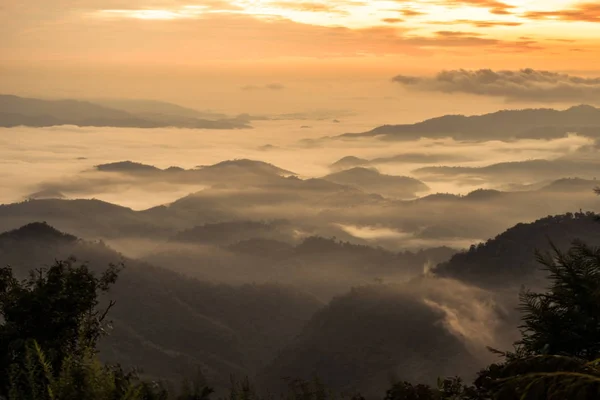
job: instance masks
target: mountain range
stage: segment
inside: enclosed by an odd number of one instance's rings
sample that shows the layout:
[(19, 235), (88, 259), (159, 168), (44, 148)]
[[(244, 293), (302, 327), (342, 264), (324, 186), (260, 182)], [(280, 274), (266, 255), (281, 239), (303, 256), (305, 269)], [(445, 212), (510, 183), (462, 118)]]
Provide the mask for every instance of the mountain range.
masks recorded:
[(35, 127), (42, 127), (62, 125), (69, 125), (103, 127), (154, 128), (172, 127), (200, 129), (240, 129), (251, 128), (246, 119), (240, 118), (229, 118), (216, 114), (205, 114), (167, 103), (145, 101), (104, 101), (99, 104), (88, 101), (65, 99), (67, 100), (49, 100), (19, 97), (12, 95), (0, 95), (0, 127), (30, 126)]
[(386, 140), (413, 140), (421, 138), (441, 138), (450, 137), (456, 140), (471, 140), (475, 141), (492, 140), (549, 139), (564, 137), (569, 133), (576, 133), (583, 136), (596, 138), (600, 137), (600, 109), (587, 105), (578, 105), (565, 110), (543, 109), (506, 110), (475, 116), (453, 115), (447, 115), (412, 124), (384, 125), (363, 133), (349, 133), (340, 136), (345, 138), (360, 137), (379, 137)]
[[(217, 284), (193, 278), (187, 273), (176, 272), (176, 264), (163, 257), (150, 256), (143, 260), (124, 257), (103, 242), (85, 240), (59, 231), (44, 223), (32, 223), (0, 235), (0, 264), (10, 265), (21, 278), (30, 270), (73, 256), (98, 272), (110, 263), (124, 262), (126, 266), (117, 283), (105, 299), (117, 300), (111, 316), (113, 329), (100, 345), (101, 357), (105, 362), (118, 362), (127, 367), (139, 367), (145, 377), (174, 380), (198, 369), (218, 388), (227, 387), (229, 374), (255, 377), (259, 389), (275, 393), (284, 390), (285, 378), (311, 378), (316, 375), (333, 390), (349, 393), (358, 390), (367, 395), (378, 392), (389, 385), (389, 380), (400, 378), (416, 382), (434, 382), (437, 376), (458, 372), (468, 377), (486, 362), (484, 344), (494, 345), (510, 339), (517, 314), (513, 310), (522, 282), (532, 287), (542, 285), (543, 275), (537, 268), (534, 251), (550, 249), (550, 239), (559, 249), (566, 249), (576, 237), (593, 244), (600, 240), (597, 217), (589, 212), (548, 217), (529, 224), (520, 224), (486, 242), (459, 253), (403, 283), (361, 284), (329, 300), (320, 300), (299, 287), (274, 283)], [(272, 239), (242, 239), (238, 243), (224, 246), (246, 258), (247, 268), (256, 268), (251, 259), (272, 260), (289, 275), (291, 265), (279, 262), (290, 257), (306, 260), (304, 268), (322, 258), (313, 271), (331, 269), (331, 260), (356, 261), (356, 268), (379, 259), (386, 259), (390, 269), (405, 269), (412, 255), (394, 255), (375, 248), (340, 243), (330, 239), (312, 238), (295, 247)], [(478, 336), (471, 336), (468, 326), (456, 326), (457, 321), (492, 324), (495, 331), (505, 336), (484, 336), (484, 340), (494, 342), (477, 344)], [(188, 232), (173, 239), (206, 243), (205, 233)], [(247, 235), (259, 237), (265, 226), (244, 224)], [(265, 240), (262, 253), (247, 253), (248, 247), (254, 248), (255, 240)]]

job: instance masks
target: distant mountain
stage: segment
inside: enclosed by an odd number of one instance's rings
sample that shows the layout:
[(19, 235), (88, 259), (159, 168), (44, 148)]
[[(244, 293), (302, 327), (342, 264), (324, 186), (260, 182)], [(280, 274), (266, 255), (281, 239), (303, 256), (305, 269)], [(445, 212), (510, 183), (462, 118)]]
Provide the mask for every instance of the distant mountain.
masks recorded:
[(346, 156), (333, 163), (329, 166), (331, 170), (336, 171), (341, 171), (352, 168), (357, 167), (368, 165), (370, 164), (370, 160), (353, 156)]
[[(130, 161), (122, 161), (98, 165), (94, 167), (96, 171), (128, 175), (132, 184), (153, 184), (159, 182), (174, 184), (199, 185), (207, 187), (224, 188), (234, 188), (238, 189), (256, 186), (281, 184), (289, 176), (294, 176), (294, 173), (265, 162), (246, 159), (236, 159), (219, 162), (213, 165), (200, 166), (190, 169), (173, 166), (165, 169), (161, 169), (151, 165)], [(67, 193), (71, 190), (69, 183), (54, 182), (43, 189), (52, 189)], [(86, 185), (83, 181), (81, 185), (75, 185), (76, 190)]]
[(201, 129), (232, 129), (251, 128), (246, 122), (239, 119), (228, 119), (210, 120), (201, 118), (184, 116), (147, 113), (139, 114), (105, 106), (86, 101), (76, 100), (46, 100), (31, 98), (25, 98), (12, 95), (0, 95), (0, 127), (28, 126), (39, 127), (62, 125), (92, 126), (101, 127), (129, 127), (148, 128), (175, 127)]
[(600, 137), (600, 109), (587, 105), (579, 105), (563, 111), (547, 109), (504, 110), (488, 114), (476, 116), (448, 115), (427, 120), (414, 124), (392, 125), (384, 125), (367, 132), (344, 134), (343, 137), (362, 137), (379, 136), (389, 140), (414, 140), (420, 138), (434, 138), (451, 137), (458, 140), (508, 140), (529, 138), (534, 139), (546, 139), (563, 137), (568, 133), (577, 133), (590, 137)]
[[(191, 173), (196, 175), (205, 177), (209, 175), (222, 177), (228, 173), (230, 178), (235, 178), (235, 174), (249, 174), (279, 176), (294, 175), (294, 173), (271, 164), (261, 161), (245, 159), (236, 159), (219, 162), (213, 165), (199, 166), (193, 169), (186, 170), (182, 168), (173, 166), (166, 169), (161, 169), (151, 165), (130, 161), (122, 161), (97, 165), (95, 169), (99, 171), (110, 172), (130, 173), (131, 174), (145, 173), (157, 175), (164, 172), (171, 173)], [(171, 175), (168, 179), (172, 179)]]
[(471, 192), (464, 196), (463, 199), (467, 200), (482, 201), (487, 201), (499, 199), (505, 196), (507, 194), (498, 190), (482, 189), (478, 189)]
[(66, 200), (53, 198), (49, 199), (30, 200), (6, 205), (0, 205), (0, 231), (8, 230), (17, 228), (32, 221), (46, 221), (62, 230), (72, 232), (80, 236), (84, 236), (95, 239), (100, 237), (104, 238), (133, 236), (138, 237), (165, 237), (175, 233), (166, 221), (155, 220), (141, 212), (137, 212), (132, 209), (97, 200)]
[(171, 239), (174, 241), (188, 243), (222, 245), (232, 245), (239, 242), (252, 239), (268, 239), (281, 241), (289, 243), (294, 241), (294, 226), (287, 221), (260, 222), (250, 221), (233, 221), (218, 223), (201, 225), (178, 233)]
[(453, 201), (457, 201), (461, 199), (461, 196), (455, 194), (449, 193), (434, 193), (414, 200), (415, 203), (436, 202), (436, 201), (443, 202)]
[(122, 161), (118, 162), (96, 165), (95, 167), (98, 171), (109, 172), (137, 173), (151, 173), (162, 172), (162, 170), (158, 168), (153, 166), (135, 162), (129, 161)]
[(359, 158), (354, 156), (346, 156), (328, 166), (333, 171), (340, 171), (356, 167), (361, 167), (374, 166), (386, 164), (426, 164), (448, 162), (454, 162), (469, 161), (470, 159), (464, 156), (452, 154), (433, 154), (412, 152), (386, 157), (381, 157), (370, 159)]
[(591, 179), (598, 175), (600, 164), (600, 160), (575, 160), (563, 158), (551, 160), (539, 159), (522, 161), (504, 162), (481, 167), (443, 166), (424, 167), (412, 171), (415, 175), (421, 177), (434, 178), (445, 177), (449, 178), (466, 177), (476, 177), (494, 181), (514, 182), (529, 181), (539, 181), (562, 178), (575, 177)]
[(339, 184), (322, 179), (300, 179), (293, 175), (284, 177), (270, 173), (243, 169), (231, 163), (217, 167), (202, 168), (198, 171), (208, 182), (214, 182), (211, 188), (194, 193), (180, 199), (169, 205), (169, 211), (188, 215), (191, 219), (200, 212), (209, 211), (212, 216), (220, 215), (220, 221), (237, 220), (247, 220), (251, 215), (253, 219), (289, 219), (293, 217), (296, 222), (302, 222), (304, 216), (313, 216), (323, 210), (369, 204), (381, 204), (387, 201), (379, 194), (369, 194), (355, 187)]
[(584, 179), (578, 178), (565, 178), (556, 180), (544, 186), (538, 190), (545, 192), (564, 192), (568, 193), (576, 191), (586, 191), (591, 192), (595, 188), (600, 187), (600, 182), (595, 180)]
[(289, 243), (277, 240), (260, 238), (253, 238), (251, 239), (243, 240), (228, 246), (227, 249), (236, 254), (261, 258), (279, 259), (286, 258), (292, 255), (294, 251), (294, 247)]
[(0, 234), (0, 245), (5, 246), (13, 244), (17, 245), (24, 242), (34, 241), (38, 241), (42, 242), (46, 245), (63, 244), (74, 244), (79, 240), (76, 236), (64, 233), (57, 230), (46, 223), (31, 223), (11, 231), (5, 232)]
[[(165, 269), (130, 259), (125, 259), (125, 268), (116, 284), (105, 298), (115, 300), (116, 304), (110, 315), (114, 328), (109, 336), (101, 341), (100, 356), (104, 361), (121, 363), (125, 368), (140, 367), (144, 375), (159, 379), (176, 379), (194, 373), (199, 366), (215, 386), (226, 387), (230, 373), (240, 376), (250, 375), (273, 358), (277, 351), (291, 341), (305, 323), (322, 304), (314, 298), (290, 287), (278, 285), (216, 285), (191, 279)], [(11, 265), (18, 276), (25, 277), (28, 271), (71, 256), (88, 263), (93, 271), (105, 270), (109, 263), (123, 260), (122, 256), (102, 243), (88, 242), (58, 231), (47, 224), (33, 223), (16, 230), (0, 234), (0, 265)]]
[(373, 168), (368, 168), (356, 167), (351, 169), (327, 175), (323, 179), (336, 183), (355, 187), (367, 192), (380, 194), (387, 196), (401, 198), (409, 198), (416, 197), (417, 193), (429, 191), (429, 187), (421, 181), (410, 177), (386, 175)]
[(199, 166), (200, 169), (206, 171), (240, 171), (238, 172), (247, 171), (252, 171), (257, 173), (274, 174), (282, 176), (287, 175), (295, 175), (295, 173), (278, 167), (272, 164), (261, 161), (246, 159), (235, 159), (233, 160), (226, 160), (213, 165), (205, 166)]
[(449, 261), (439, 264), (434, 270), (437, 275), (459, 279), (470, 283), (492, 287), (504, 287), (519, 286), (529, 281), (536, 281), (540, 276), (539, 264), (535, 258), (535, 250), (546, 251), (550, 250), (550, 242), (554, 243), (559, 249), (567, 250), (575, 239), (579, 239), (593, 246), (600, 245), (600, 222), (595, 214), (585, 213), (570, 214), (551, 216), (526, 224), (520, 223), (485, 243), (473, 245), (469, 251), (455, 254)]
[(373, 282), (377, 280), (388, 282), (405, 281), (421, 274), (428, 267), (449, 259), (457, 250), (446, 247), (430, 248), (418, 251), (404, 251), (396, 252), (366, 245), (360, 245), (314, 235), (299, 238), (292, 236), (294, 225), (282, 226), (246, 221), (209, 224), (181, 232), (166, 246), (157, 246), (156, 250), (144, 256), (145, 261), (167, 265), (180, 272), (204, 280), (216, 282), (278, 282), (296, 286), (315, 295), (319, 299), (326, 301), (336, 295), (346, 292), (349, 287)]
[[(231, 221), (293, 219), (295, 227), (303, 226), (305, 218), (295, 211), (290, 214), (290, 210), (305, 210), (312, 218), (322, 210), (365, 204), (379, 204), (386, 201), (380, 196), (367, 194), (358, 189), (319, 179), (302, 180), (292, 175), (288, 177), (278, 175), (287, 171), (265, 163), (249, 162), (249, 168), (244, 168), (245, 161), (235, 162), (218, 163), (216, 166), (186, 170), (169, 168), (165, 170), (142, 164), (130, 162), (122, 162), (98, 166), (105, 174), (114, 173), (131, 175), (131, 179), (137, 182), (145, 179), (151, 184), (162, 181), (172, 183), (182, 182), (187, 184), (206, 185), (205, 189), (181, 198), (170, 204), (139, 211), (94, 199), (66, 200), (53, 197), (59, 193), (68, 196), (79, 188), (89, 186), (93, 191), (96, 180), (77, 182), (59, 182), (41, 187), (41, 199), (34, 199), (38, 194), (31, 195), (32, 200), (0, 206), (0, 231), (17, 228), (33, 220), (45, 221), (59, 228), (87, 238), (125, 238), (130, 237), (168, 239), (179, 231), (201, 225)], [(340, 228), (329, 228), (330, 223), (322, 226), (333, 236), (344, 237)], [(111, 183), (109, 177), (102, 177), (103, 182)], [(120, 176), (116, 183), (124, 181)]]
[(215, 120), (222, 120), (230, 118), (225, 114), (208, 111), (200, 111), (190, 108), (167, 102), (154, 100), (134, 99), (95, 99), (91, 102), (107, 107), (121, 110), (130, 113), (143, 116), (155, 117), (164, 116), (169, 116)]

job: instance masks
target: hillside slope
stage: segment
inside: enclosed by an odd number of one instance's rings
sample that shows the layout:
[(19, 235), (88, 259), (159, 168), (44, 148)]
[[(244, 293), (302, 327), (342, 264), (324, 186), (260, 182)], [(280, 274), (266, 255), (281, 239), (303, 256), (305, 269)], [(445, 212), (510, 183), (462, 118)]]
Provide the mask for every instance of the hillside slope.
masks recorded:
[(595, 138), (600, 136), (600, 109), (587, 105), (580, 105), (564, 110), (542, 109), (506, 110), (477, 116), (447, 115), (426, 120), (415, 124), (385, 125), (363, 133), (354, 133), (342, 135), (346, 137), (381, 136), (390, 140), (414, 140), (422, 137), (429, 138), (451, 137), (458, 140), (489, 140), (494, 139), (501, 140), (524, 139), (546, 139), (563, 137), (568, 133), (576, 132), (582, 135)]
[(491, 287), (500, 287), (517, 286), (530, 281), (534, 281), (541, 274), (535, 255), (536, 249), (543, 252), (551, 250), (551, 242), (562, 250), (567, 250), (574, 240), (579, 239), (593, 246), (600, 245), (600, 222), (595, 214), (589, 213), (570, 213), (562, 215), (551, 216), (526, 224), (520, 223), (485, 243), (471, 246), (470, 250), (455, 254), (449, 261), (439, 264), (434, 270), (437, 275), (459, 279), (466, 282)]
[(210, 284), (187, 278), (166, 269), (128, 259), (123, 260), (120, 255), (102, 243), (88, 242), (58, 231), (46, 224), (36, 223), (0, 235), (0, 264), (9, 265), (23, 278), (29, 270), (47, 265), (55, 260), (74, 256), (82, 262), (87, 262), (93, 270), (102, 270), (110, 263), (124, 261), (126, 267), (107, 297), (117, 302), (110, 314), (115, 329), (101, 344), (101, 356), (105, 361), (118, 362), (127, 367), (139, 367), (148, 376), (173, 380), (191, 373), (199, 367), (218, 388), (227, 385), (230, 373), (239, 376), (252, 375), (254, 371), (269, 360), (299, 332), (304, 324), (321, 305), (317, 300), (289, 287), (274, 285), (249, 285), (235, 286)]

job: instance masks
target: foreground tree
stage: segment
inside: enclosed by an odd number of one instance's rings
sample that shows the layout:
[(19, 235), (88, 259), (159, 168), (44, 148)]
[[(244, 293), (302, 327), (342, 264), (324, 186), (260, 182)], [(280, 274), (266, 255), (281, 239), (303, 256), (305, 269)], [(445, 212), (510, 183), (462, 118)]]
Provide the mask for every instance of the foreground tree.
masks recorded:
[(54, 371), (40, 346), (34, 341), (27, 343), (23, 365), (14, 363), (10, 370), (9, 381), (8, 400), (77, 400), (81, 399), (90, 400), (167, 400), (166, 391), (154, 388), (145, 383), (141, 382), (132, 374), (126, 374), (118, 367), (103, 366), (96, 357), (95, 350), (90, 348), (78, 355), (68, 355), (63, 361), (61, 371)]
[(547, 293), (524, 292), (521, 296), (521, 309), (523, 313), (522, 338), (518, 344), (525, 353), (533, 355), (545, 354), (570, 356), (592, 361), (600, 357), (600, 249), (590, 247), (578, 241), (566, 254), (555, 248), (553, 254), (538, 255), (538, 260), (549, 273), (550, 287)]
[(72, 363), (74, 359), (83, 360), (96, 348), (97, 341), (104, 333), (107, 313), (114, 304), (110, 301), (104, 309), (100, 308), (99, 295), (108, 291), (111, 285), (115, 283), (122, 265), (112, 265), (98, 277), (84, 264), (76, 266), (74, 258), (66, 261), (58, 261), (48, 268), (32, 271), (28, 279), (18, 280), (10, 267), (0, 268), (0, 395), (7, 395), (9, 384), (8, 378), (16, 368), (26, 368), (25, 363), (32, 361), (32, 346), (39, 348), (43, 355), (43, 364), (48, 366), (46, 373), (50, 370), (55, 377), (62, 372), (66, 360)]
[(502, 400), (525, 399), (531, 400), (544, 399), (564, 399), (583, 400), (600, 399), (600, 249), (590, 247), (580, 242), (575, 242), (570, 250), (565, 253), (554, 247), (551, 254), (538, 254), (538, 260), (549, 275), (550, 287), (546, 293), (526, 291), (521, 294), (521, 307), (523, 323), (521, 327), (522, 339), (515, 344), (515, 352), (499, 353), (505, 357), (505, 362), (491, 365), (480, 373), (474, 385), (481, 398)]

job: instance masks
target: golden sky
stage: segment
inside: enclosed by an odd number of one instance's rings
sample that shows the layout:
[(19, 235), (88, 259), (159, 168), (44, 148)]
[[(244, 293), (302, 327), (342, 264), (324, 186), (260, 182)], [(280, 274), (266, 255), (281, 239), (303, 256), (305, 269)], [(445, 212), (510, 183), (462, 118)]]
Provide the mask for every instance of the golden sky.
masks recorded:
[[(529, 102), (533, 105), (561, 102), (565, 104), (594, 103), (600, 88), (600, 17), (600, 1), (553, 0), (211, 0), (0, 0), (0, 92), (32, 96), (91, 98), (102, 97), (152, 98), (229, 112), (272, 113), (316, 109), (359, 110), (363, 115), (381, 116), (377, 122), (459, 112), (484, 112), (504, 107), (504, 102)], [(413, 76), (435, 77), (441, 71), (451, 71), (452, 84), (448, 84), (448, 75), (414, 82)], [(491, 78), (486, 69), (500, 72)]]
[(457, 67), (539, 67), (578, 70), (594, 69), (600, 45), (600, 3), (593, 1), (555, 0), (334, 0), (327, 1), (266, 0), (20, 0), (4, 2), (0, 7), (0, 62), (33, 62), (141, 64), (202, 65), (207, 63), (250, 62), (288, 63), (291, 58), (301, 62), (329, 59), (329, 66), (366, 64), (393, 65), (397, 70), (399, 61), (408, 69)]

